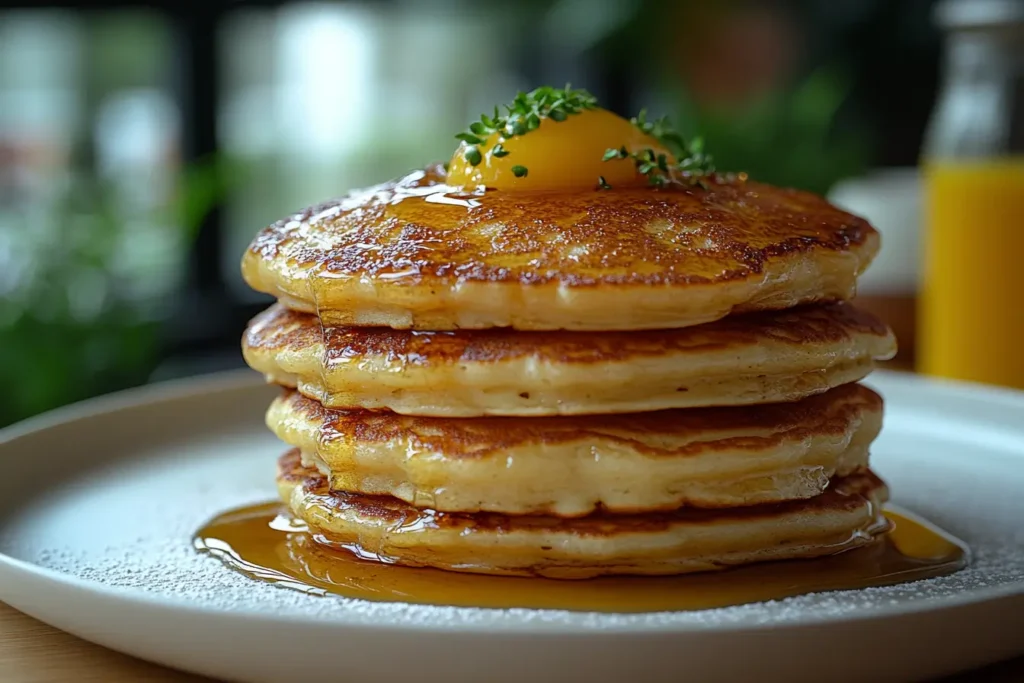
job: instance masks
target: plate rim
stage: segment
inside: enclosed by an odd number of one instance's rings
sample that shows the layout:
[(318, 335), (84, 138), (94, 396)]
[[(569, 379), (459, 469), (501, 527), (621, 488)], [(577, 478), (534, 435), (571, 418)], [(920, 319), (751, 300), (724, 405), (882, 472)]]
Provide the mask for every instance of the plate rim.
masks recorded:
[(157, 403), (182, 399), (214, 391), (222, 392), (267, 385), (260, 375), (247, 368), (242, 368), (187, 377), (160, 381), (128, 388), (69, 403), (14, 423), (0, 429), (0, 447), (16, 439), (64, 424), (130, 408), (151, 406)]
[[(344, 614), (316, 620), (318, 627), (341, 630), (355, 630), (466, 633), (535, 633), (581, 635), (599, 632), (615, 634), (687, 634), (716, 632), (747, 633), (781, 629), (794, 630), (809, 627), (913, 615), (932, 611), (943, 612), (1013, 597), (1024, 598), (1024, 580), (972, 590), (952, 596), (928, 597), (908, 603), (874, 605), (838, 614), (810, 612), (791, 621), (738, 623), (734, 622), (647, 624), (569, 624), (543, 620), (510, 619), (431, 624), (424, 620), (378, 623), (348, 619)], [(143, 385), (69, 404), (0, 429), (0, 448), (20, 438), (62, 425), (125, 409), (144, 407), (211, 393), (254, 389), (267, 384), (257, 372), (244, 368)], [(91, 599), (102, 599), (139, 609), (162, 609), (175, 611), (179, 616), (194, 619), (235, 616), (275, 625), (294, 626), (313, 622), (309, 616), (295, 613), (277, 614), (247, 607), (221, 609), (171, 597), (152, 594), (134, 587), (116, 586), (75, 576), (0, 552), (0, 599), (17, 608), (18, 601), (6, 599), (14, 592), (3, 589), (24, 579), (50, 581), (66, 589), (87, 593)], [(883, 397), (886, 385), (914, 391), (938, 391), (948, 398), (972, 401), (985, 400), (1024, 410), (1024, 392), (1009, 388), (881, 370), (866, 379), (881, 378)], [(444, 607), (448, 609), (507, 612), (501, 609)], [(526, 610), (541, 614), (560, 613), (564, 610)], [(1024, 426), (1016, 425), (1012, 428), (1024, 434)]]
[[(408, 631), (421, 632), (522, 634), (539, 632), (562, 635), (584, 635), (598, 632), (616, 634), (676, 634), (680, 635), (716, 632), (741, 633), (802, 629), (816, 626), (841, 624), (907, 616), (934, 611), (944, 612), (1010, 598), (1024, 598), (1024, 581), (973, 590), (956, 595), (922, 599), (907, 603), (872, 606), (838, 614), (810, 612), (793, 621), (737, 623), (730, 622), (655, 624), (569, 624), (545, 621), (509, 620), (467, 623), (445, 621), (440, 625), (421, 620), (383, 623), (348, 619), (340, 615), (325, 619), (294, 613), (277, 614), (250, 608), (221, 609), (172, 598), (150, 594), (134, 588), (115, 586), (75, 576), (0, 553), (0, 575), (5, 586), (20, 575), (59, 584), (64, 588), (86, 593), (92, 598), (130, 605), (135, 608), (171, 610), (179, 616), (195, 619), (228, 616), (260, 621), (268, 625), (291, 626), (308, 625), (315, 621), (318, 627), (340, 630)], [(489, 608), (441, 607), (445, 609), (483, 611), (501, 613), (509, 610)], [(524, 611), (553, 614), (563, 611), (520, 608)], [(601, 616), (605, 613), (577, 612)], [(0, 595), (0, 600), (17, 607)]]

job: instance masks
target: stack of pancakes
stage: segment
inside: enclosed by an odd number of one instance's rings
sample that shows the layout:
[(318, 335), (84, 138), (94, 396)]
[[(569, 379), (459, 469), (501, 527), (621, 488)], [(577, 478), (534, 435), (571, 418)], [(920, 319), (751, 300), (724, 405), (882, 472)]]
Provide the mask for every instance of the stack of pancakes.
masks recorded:
[(278, 481), (282, 498), (318, 541), (382, 562), (482, 573), (577, 578), (606, 574), (668, 574), (711, 569), (762, 560), (819, 556), (867, 544), (889, 529), (880, 509), (887, 488), (868, 468), (869, 447), (881, 428), (882, 400), (857, 382), (896, 350), (889, 328), (847, 302), (879, 246), (878, 234), (865, 222), (810, 194), (738, 180), (701, 187), (631, 188), (571, 194), (465, 193), (445, 185), (444, 169), (433, 167), (295, 214), (261, 231), (243, 258), (243, 274), (252, 288), (276, 296), (279, 302), (251, 322), (242, 345), (248, 364), (285, 389), (268, 410), (267, 424), (292, 449), (280, 459)]

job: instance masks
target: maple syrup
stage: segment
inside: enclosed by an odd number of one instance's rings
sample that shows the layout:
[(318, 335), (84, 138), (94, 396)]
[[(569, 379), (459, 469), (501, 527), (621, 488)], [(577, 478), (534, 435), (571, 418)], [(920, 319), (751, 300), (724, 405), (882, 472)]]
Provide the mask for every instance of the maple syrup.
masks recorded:
[(301, 523), (293, 521), (279, 502), (239, 508), (219, 515), (198, 531), (193, 541), (197, 550), (216, 556), (229, 567), (249, 577), (315, 595), (335, 594), (366, 600), (493, 608), (537, 608), (610, 612), (698, 610), (785, 598), (815, 592), (855, 589), (914, 581), (952, 573), (966, 566), (970, 553), (964, 544), (947, 533), (907, 513), (888, 508), (885, 514), (894, 524), (894, 530), (871, 545), (819, 559), (769, 562), (714, 572), (662, 577), (608, 577), (571, 581), (536, 578), (502, 577), (403, 567), (360, 559), (351, 553), (322, 546), (307, 533)]

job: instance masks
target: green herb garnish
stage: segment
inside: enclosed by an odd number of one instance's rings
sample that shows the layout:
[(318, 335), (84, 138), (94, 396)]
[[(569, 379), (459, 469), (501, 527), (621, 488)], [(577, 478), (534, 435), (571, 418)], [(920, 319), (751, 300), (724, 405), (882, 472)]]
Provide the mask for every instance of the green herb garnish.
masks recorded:
[[(511, 105), (505, 105), (506, 114), (502, 116), (496, 106), (492, 116), (482, 115), (480, 120), (471, 124), (468, 130), (455, 135), (456, 139), (467, 143), (463, 158), (473, 166), (480, 164), (483, 159), (478, 146), (483, 144), (488, 136), (498, 132), (500, 139), (491, 152), (494, 157), (501, 158), (510, 154), (501, 143), (513, 137), (523, 135), (539, 127), (542, 119), (549, 118), (557, 122), (565, 121), (569, 116), (597, 107), (597, 98), (584, 89), (572, 89), (568, 83), (564, 88), (540, 87), (528, 93), (518, 92)], [(527, 177), (528, 168), (518, 165), (511, 169), (516, 177)]]
[(703, 140), (699, 137), (687, 141), (673, 129), (667, 117), (662, 117), (653, 121), (646, 120), (646, 110), (641, 110), (640, 114), (630, 119), (631, 123), (644, 133), (656, 139), (659, 143), (670, 151), (677, 161), (669, 165), (666, 155), (650, 148), (642, 149), (631, 152), (623, 146), (618, 149), (608, 148), (603, 155), (603, 162), (615, 159), (633, 159), (637, 172), (647, 177), (651, 186), (663, 186), (677, 176), (706, 188), (707, 178), (714, 174), (715, 170), (712, 157), (704, 151)]
[(477, 146), (474, 144), (467, 147), (465, 151), (465, 158), (474, 166), (478, 165), (482, 159), (482, 155)]

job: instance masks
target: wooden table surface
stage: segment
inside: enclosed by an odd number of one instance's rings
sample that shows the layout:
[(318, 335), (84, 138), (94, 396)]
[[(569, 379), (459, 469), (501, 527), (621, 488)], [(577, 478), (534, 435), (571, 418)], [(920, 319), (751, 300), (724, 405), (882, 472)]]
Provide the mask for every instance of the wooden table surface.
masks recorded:
[[(73, 680), (82, 683), (201, 683), (210, 679), (178, 672), (123, 655), (87, 642), (48, 626), (0, 602), (0, 680), (4, 683), (62, 683)], [(945, 679), (943, 683), (1024, 683), (1024, 657), (1015, 660)]]
[(61, 683), (74, 680), (83, 683), (120, 683), (124, 682), (169, 683), (201, 682), (209, 679), (181, 673), (127, 656), (87, 642), (46, 625), (19, 612), (0, 602), (0, 680), (4, 683)]

